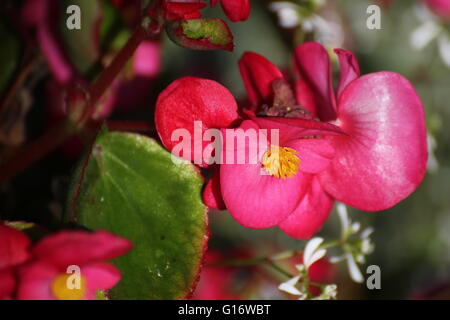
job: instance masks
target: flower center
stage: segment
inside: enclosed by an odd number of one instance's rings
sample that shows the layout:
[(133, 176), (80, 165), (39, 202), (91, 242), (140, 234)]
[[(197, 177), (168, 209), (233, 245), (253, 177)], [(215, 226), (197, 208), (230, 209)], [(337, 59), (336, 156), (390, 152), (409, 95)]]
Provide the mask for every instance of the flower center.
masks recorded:
[(300, 160), (297, 155), (297, 151), (291, 148), (286, 147), (282, 147), (271, 145), (270, 150), (266, 151), (262, 159), (262, 165), (267, 172), (271, 175), (275, 177), (284, 179), (293, 177), (297, 173), (299, 169)]
[[(67, 274), (59, 274), (53, 281), (51, 285), (51, 290), (54, 297), (59, 300), (80, 300), (84, 299), (86, 291), (86, 286), (85, 279), (81, 275)], [(72, 279), (72, 277), (80, 277), (77, 279)]]

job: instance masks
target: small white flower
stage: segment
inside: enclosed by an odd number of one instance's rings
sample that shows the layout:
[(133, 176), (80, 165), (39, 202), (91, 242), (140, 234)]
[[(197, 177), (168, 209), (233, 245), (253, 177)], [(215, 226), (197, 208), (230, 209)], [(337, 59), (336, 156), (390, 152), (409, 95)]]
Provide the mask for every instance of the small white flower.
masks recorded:
[(362, 254), (357, 254), (356, 257), (356, 259), (355, 259), (358, 264), (364, 264), (365, 262), (365, 256)]
[(369, 238), (364, 238), (361, 244), (361, 250), (364, 255), (367, 255), (373, 252), (374, 248), (374, 245), (372, 243)]
[(368, 227), (362, 231), (360, 235), (360, 238), (363, 239), (368, 239), (370, 235), (374, 232), (374, 228), (370, 227)]
[(295, 276), (289, 280), (280, 284), (278, 287), (279, 290), (296, 296), (301, 296), (302, 294), (302, 292), (298, 290), (295, 286), (298, 282), (300, 278), (300, 276)]
[(361, 224), (358, 222), (354, 222), (351, 226), (352, 233), (356, 233), (360, 230)]
[(304, 265), (302, 264), (298, 264), (295, 266), (299, 273), (302, 274), (306, 272), (306, 269)]
[(298, 26), (300, 23), (301, 18), (298, 10), (298, 6), (292, 3), (288, 2), (276, 2), (269, 5), (269, 9), (277, 14), (280, 26), (284, 28), (292, 28)]
[(329, 285), (325, 286), (323, 294), (326, 298), (331, 299), (336, 299), (337, 295), (337, 286), (334, 284)]
[(350, 221), (348, 217), (348, 213), (346, 205), (342, 204), (343, 203), (338, 203), (337, 206), (337, 211), (341, 224), (342, 231), (341, 232), (342, 236), (346, 235), (348, 232), (350, 228)]
[(450, 68), (450, 37), (446, 34), (445, 29), (440, 21), (431, 13), (429, 9), (423, 5), (416, 8), (415, 13), (417, 17), (422, 23), (419, 27), (414, 30), (410, 35), (410, 46), (416, 50), (423, 50), (432, 40), (436, 39), (436, 42), (441, 59), (446, 66)]
[(298, 300), (306, 300), (308, 298), (307, 294), (306, 294), (302, 292), (299, 296)]
[(427, 46), (433, 39), (435, 39), (441, 30), (440, 26), (434, 21), (427, 21), (421, 25), (412, 32), (410, 36), (410, 43), (412, 47), (416, 50), (421, 50)]
[(306, 269), (310, 269), (308, 268), (315, 262), (319, 260), (323, 257), (324, 257), (326, 253), (326, 249), (319, 249), (320, 246), (324, 240), (324, 239), (319, 237), (315, 237), (310, 240), (306, 245), (303, 256), (303, 263)]
[(362, 283), (364, 280), (363, 276), (357, 264), (356, 263), (354, 258), (352, 254), (348, 253), (347, 256), (347, 263), (351, 279), (356, 282), (358, 283)]

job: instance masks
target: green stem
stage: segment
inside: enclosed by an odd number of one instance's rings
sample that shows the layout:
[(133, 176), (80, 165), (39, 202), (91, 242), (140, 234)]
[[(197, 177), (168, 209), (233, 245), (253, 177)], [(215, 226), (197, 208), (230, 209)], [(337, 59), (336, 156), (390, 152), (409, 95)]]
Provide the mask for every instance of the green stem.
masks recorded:
[(318, 248), (322, 249), (328, 249), (334, 247), (341, 246), (346, 243), (346, 241), (342, 239), (337, 239), (339, 240), (335, 240), (327, 242), (323, 244)]
[(265, 263), (269, 266), (274, 270), (288, 278), (292, 278), (295, 276), (290, 273), (282, 268), (280, 266), (270, 259), (265, 259)]

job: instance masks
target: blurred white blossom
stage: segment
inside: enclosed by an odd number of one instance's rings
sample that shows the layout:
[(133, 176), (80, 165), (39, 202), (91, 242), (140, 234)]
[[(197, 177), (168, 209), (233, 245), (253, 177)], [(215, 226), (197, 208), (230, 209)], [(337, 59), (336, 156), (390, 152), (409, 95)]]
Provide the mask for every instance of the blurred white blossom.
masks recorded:
[(434, 40), (436, 40), (436, 42), (439, 54), (444, 64), (450, 68), (450, 37), (441, 21), (433, 14), (429, 10), (425, 5), (415, 6), (415, 14), (421, 23), (421, 25), (414, 30), (410, 35), (410, 44), (413, 49), (418, 50), (422, 50)]

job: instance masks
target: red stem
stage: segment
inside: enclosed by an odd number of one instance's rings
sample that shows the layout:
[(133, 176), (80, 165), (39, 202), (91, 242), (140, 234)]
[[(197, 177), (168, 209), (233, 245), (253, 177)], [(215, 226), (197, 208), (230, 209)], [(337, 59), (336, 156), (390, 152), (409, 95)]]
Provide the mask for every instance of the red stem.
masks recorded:
[(111, 85), (115, 78), (121, 71), (126, 63), (133, 54), (139, 45), (147, 36), (146, 32), (142, 26), (139, 26), (129, 39), (124, 47), (117, 54), (113, 60), (97, 79), (94, 86), (89, 92), (89, 99), (85, 114), (82, 119), (82, 121), (89, 121), (96, 112), (96, 104), (103, 94)]
[(89, 92), (87, 104), (79, 123), (76, 127), (69, 118), (53, 127), (36, 140), (27, 145), (10, 159), (0, 166), (0, 182), (5, 181), (15, 176), (52, 151), (65, 141), (77, 131), (82, 129), (86, 126), (92, 124), (91, 117), (95, 114), (97, 106), (97, 102), (123, 68), (138, 46), (147, 36), (145, 29), (140, 25), (135, 31), (126, 44), (115, 57), (109, 66), (104, 69)]

